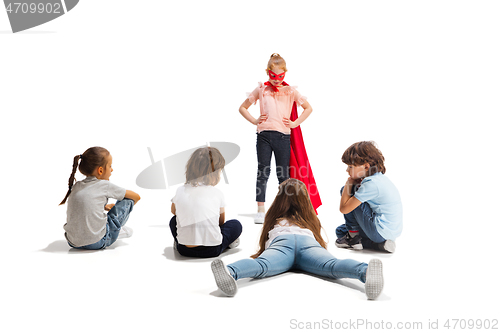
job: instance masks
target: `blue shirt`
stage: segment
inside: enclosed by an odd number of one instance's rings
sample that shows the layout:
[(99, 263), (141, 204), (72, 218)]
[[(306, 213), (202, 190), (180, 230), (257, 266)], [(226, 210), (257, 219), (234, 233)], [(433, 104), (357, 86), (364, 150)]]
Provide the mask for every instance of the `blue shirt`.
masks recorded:
[(362, 202), (367, 202), (372, 210), (376, 215), (374, 219), (377, 231), (383, 238), (393, 240), (401, 234), (403, 224), (402, 204), (399, 192), (392, 182), (383, 174), (379, 172), (362, 180), (361, 185), (353, 196)]

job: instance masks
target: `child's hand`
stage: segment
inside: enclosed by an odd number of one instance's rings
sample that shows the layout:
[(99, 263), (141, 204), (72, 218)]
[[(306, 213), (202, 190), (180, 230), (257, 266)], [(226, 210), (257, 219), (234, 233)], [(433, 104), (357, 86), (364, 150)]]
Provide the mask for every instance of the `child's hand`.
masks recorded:
[(104, 209), (107, 211), (111, 210), (115, 205), (116, 204), (108, 204), (106, 205), (105, 205)]
[(356, 179), (349, 177), (346, 182), (346, 185), (356, 185), (361, 183), (362, 179)]
[(268, 119), (268, 115), (261, 115), (260, 117), (255, 120), (254, 124), (256, 125), (260, 124), (264, 122)]
[(298, 125), (294, 122), (289, 119), (290, 118), (283, 117), (283, 120), (282, 120), (284, 124), (287, 128), (296, 128)]

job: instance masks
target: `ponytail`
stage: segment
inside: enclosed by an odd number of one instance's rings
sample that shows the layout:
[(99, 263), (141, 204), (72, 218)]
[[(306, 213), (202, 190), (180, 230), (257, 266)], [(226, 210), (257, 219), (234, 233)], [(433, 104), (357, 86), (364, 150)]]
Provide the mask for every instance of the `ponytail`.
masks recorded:
[[(64, 199), (59, 205), (61, 205), (65, 203), (71, 192), (73, 185), (75, 181), (75, 175), (77, 167), (82, 174), (87, 176), (91, 176), (96, 168), (101, 166), (106, 167), (107, 159), (110, 154), (108, 150), (104, 148), (100, 147), (91, 147), (86, 150), (83, 154), (75, 156), (73, 160), (73, 167), (72, 172), (68, 181), (68, 185), (69, 189)], [(79, 165), (79, 160), (81, 160)]]
[(75, 181), (75, 176), (76, 170), (78, 166), (79, 159), (81, 159), (82, 155), (76, 155), (73, 160), (73, 167), (72, 172), (68, 181), (68, 187), (69, 187), (68, 191), (66, 195), (62, 201), (59, 205), (65, 204), (65, 203), (71, 192), (73, 185)]

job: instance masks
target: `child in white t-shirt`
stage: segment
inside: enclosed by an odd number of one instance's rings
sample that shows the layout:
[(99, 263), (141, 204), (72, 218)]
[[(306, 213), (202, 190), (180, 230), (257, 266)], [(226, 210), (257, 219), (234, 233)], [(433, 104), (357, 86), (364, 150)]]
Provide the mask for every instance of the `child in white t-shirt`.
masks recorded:
[(238, 238), (242, 231), (242, 224), (237, 220), (225, 221), (225, 202), (223, 194), (220, 190), (214, 187), (219, 182), (221, 172), (225, 164), (225, 160), (218, 149), (211, 147), (204, 147), (196, 150), (191, 156), (186, 167), (186, 183), (178, 189), (172, 200), (171, 210), (174, 215), (170, 222), (171, 231), (174, 238), (174, 247), (182, 256), (207, 258), (219, 256), (226, 248), (236, 247), (239, 243)]

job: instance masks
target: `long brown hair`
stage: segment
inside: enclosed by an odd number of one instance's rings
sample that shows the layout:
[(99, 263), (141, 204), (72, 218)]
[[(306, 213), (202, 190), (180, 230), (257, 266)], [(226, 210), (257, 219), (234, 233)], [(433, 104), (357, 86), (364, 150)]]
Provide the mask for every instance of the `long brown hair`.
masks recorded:
[(59, 205), (61, 205), (65, 203), (70, 194), (75, 181), (75, 175), (77, 167), (82, 174), (90, 177), (97, 167), (106, 167), (108, 157), (110, 154), (108, 150), (104, 148), (100, 147), (92, 147), (88, 149), (81, 155), (76, 155), (73, 159), (73, 165), (72, 172), (68, 181), (68, 186), (69, 188), (67, 194)]
[(220, 180), (220, 171), (225, 167), (225, 159), (217, 148), (211, 147), (202, 147), (193, 152), (186, 166), (186, 184), (190, 184), (197, 187), (199, 183), (215, 186)]
[(342, 162), (348, 165), (352, 165), (359, 166), (367, 163), (371, 166), (368, 171), (368, 177), (378, 172), (385, 173), (386, 169), (384, 163), (385, 159), (380, 150), (376, 146), (375, 142), (371, 141), (361, 141), (353, 144), (348, 148), (344, 151), (342, 158)]
[(311, 203), (307, 189), (304, 183), (296, 179), (291, 178), (279, 184), (279, 190), (277, 195), (265, 216), (262, 232), (259, 243), (260, 248), (258, 252), (250, 257), (255, 259), (264, 252), (265, 244), (269, 238), (268, 235), (269, 231), (274, 228), (278, 221), (285, 219), (299, 227), (311, 230), (315, 238), (322, 247), (326, 248), (326, 244), (321, 235), (322, 226)]

